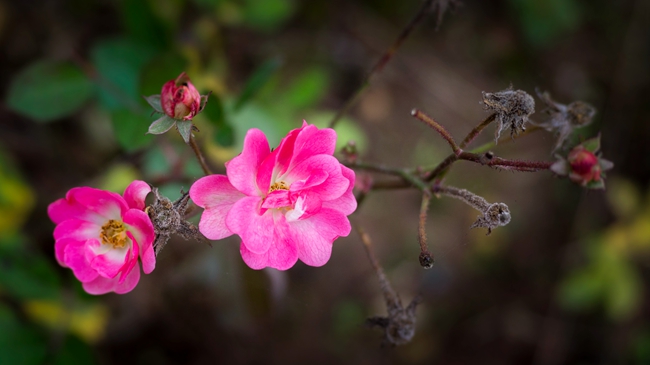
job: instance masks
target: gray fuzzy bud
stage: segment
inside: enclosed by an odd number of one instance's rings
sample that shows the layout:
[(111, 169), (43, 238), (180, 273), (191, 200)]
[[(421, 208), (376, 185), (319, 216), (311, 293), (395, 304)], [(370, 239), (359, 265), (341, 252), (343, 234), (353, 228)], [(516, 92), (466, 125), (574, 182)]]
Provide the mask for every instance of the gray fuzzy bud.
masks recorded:
[(525, 123), (529, 121), (529, 116), (535, 112), (535, 102), (532, 96), (522, 90), (513, 90), (511, 86), (510, 88), (496, 93), (483, 92), (483, 98), (482, 103), (485, 109), (496, 114), (495, 120), (497, 123), (497, 128), (495, 132), (495, 142), (497, 142), (503, 130), (510, 129), (512, 137), (525, 130)]

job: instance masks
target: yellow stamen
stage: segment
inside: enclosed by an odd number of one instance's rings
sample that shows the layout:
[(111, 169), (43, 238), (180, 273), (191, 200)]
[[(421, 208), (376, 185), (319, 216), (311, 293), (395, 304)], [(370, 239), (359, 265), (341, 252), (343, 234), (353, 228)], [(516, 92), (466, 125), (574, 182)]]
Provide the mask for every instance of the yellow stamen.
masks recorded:
[(113, 248), (122, 248), (126, 245), (128, 238), (126, 234), (126, 229), (124, 225), (121, 221), (110, 220), (100, 228), (102, 228), (100, 235), (100, 238), (103, 244), (109, 244), (113, 246)]
[(278, 181), (280, 182), (276, 182), (270, 186), (268, 194), (269, 193), (270, 193), (277, 190), (289, 190), (289, 186), (283, 181)]

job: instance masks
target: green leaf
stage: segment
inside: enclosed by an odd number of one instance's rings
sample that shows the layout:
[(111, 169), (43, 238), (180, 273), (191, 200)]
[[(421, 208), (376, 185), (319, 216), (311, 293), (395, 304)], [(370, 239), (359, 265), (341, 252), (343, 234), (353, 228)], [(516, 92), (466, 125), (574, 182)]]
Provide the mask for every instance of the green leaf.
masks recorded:
[(125, 39), (118, 38), (104, 40), (96, 44), (91, 50), (91, 59), (100, 76), (98, 81), (100, 99), (105, 107), (110, 110), (120, 109), (126, 107), (137, 111), (140, 105), (138, 101), (140, 96), (139, 89), (140, 74), (143, 67), (156, 53), (151, 47)]
[(177, 121), (176, 125), (179, 133), (185, 142), (185, 143), (189, 144), (190, 138), (191, 137), (192, 123), (191, 121)]
[(232, 110), (237, 111), (255, 96), (259, 91), (269, 80), (274, 73), (278, 70), (282, 63), (281, 59), (276, 57), (267, 61), (257, 68), (247, 82), (243, 90), (237, 99)]
[(266, 0), (262, 1), (254, 0), (246, 0), (244, 7), (244, 17), (248, 25), (262, 31), (272, 31), (276, 29), (292, 16), (295, 10), (295, 3), (291, 0)]
[(291, 85), (285, 95), (286, 102), (296, 109), (309, 107), (316, 103), (324, 96), (328, 86), (328, 76), (326, 72), (319, 68), (315, 68), (303, 72)]
[(153, 140), (152, 136), (147, 135), (145, 131), (149, 122), (146, 116), (124, 109), (111, 112), (111, 118), (115, 134), (118, 142), (126, 151), (134, 151), (147, 145)]
[(604, 179), (601, 178), (600, 180), (596, 181), (591, 181), (585, 185), (586, 188), (593, 189), (605, 189), (605, 184)]
[(235, 141), (234, 140), (234, 130), (230, 125), (224, 124), (218, 127), (215, 134), (215, 141), (220, 145), (225, 147), (229, 147), (233, 145)]
[(91, 364), (95, 363), (93, 354), (90, 346), (75, 336), (68, 335), (64, 345), (56, 356), (54, 363), (56, 365), (79, 364)]
[(12, 297), (24, 300), (27, 299), (57, 299), (60, 295), (60, 282), (58, 274), (52, 265), (50, 259), (47, 259), (35, 252), (30, 252), (26, 250), (24, 245), (14, 246), (9, 245), (3, 240), (0, 244), (0, 267), (2, 267), (2, 275), (0, 275), (0, 288), (5, 292), (9, 293)]
[(148, 102), (148, 104), (152, 106), (156, 112), (161, 113), (165, 113), (162, 109), (160, 97), (160, 94), (156, 95), (152, 95), (147, 97), (145, 96), (142, 97)]
[(142, 68), (141, 77), (140, 93), (144, 95), (156, 94), (160, 94), (163, 85), (170, 80), (174, 80), (189, 66), (186, 58), (175, 52), (169, 51), (163, 53), (152, 59)]
[(159, 49), (165, 49), (169, 47), (172, 39), (170, 32), (166, 29), (161, 21), (156, 17), (151, 8), (152, 4), (158, 4), (158, 2), (141, 0), (119, 0), (122, 19), (122, 21), (128, 33), (136, 40), (145, 44), (151, 45)]
[(585, 149), (593, 153), (595, 153), (600, 150), (600, 135), (596, 137), (586, 140), (580, 144), (585, 148)]
[(71, 64), (52, 61), (40, 61), (30, 65), (18, 73), (12, 81), (8, 91), (7, 106), (16, 112), (40, 122), (47, 122), (71, 115), (84, 105), (91, 97), (93, 93), (93, 85), (79, 68)]
[(225, 113), (224, 109), (223, 104), (219, 96), (215, 94), (211, 94), (211, 101), (205, 105), (203, 112), (208, 121), (212, 124), (217, 127), (223, 126), (226, 122)]
[(41, 364), (45, 363), (47, 347), (47, 338), (37, 327), (26, 324), (19, 321), (9, 308), (2, 305), (0, 308), (0, 364), (20, 364), (22, 365)]
[(162, 134), (166, 132), (172, 128), (177, 121), (174, 119), (166, 115), (162, 116), (162, 117), (155, 121), (150, 125), (147, 133), (157, 135)]

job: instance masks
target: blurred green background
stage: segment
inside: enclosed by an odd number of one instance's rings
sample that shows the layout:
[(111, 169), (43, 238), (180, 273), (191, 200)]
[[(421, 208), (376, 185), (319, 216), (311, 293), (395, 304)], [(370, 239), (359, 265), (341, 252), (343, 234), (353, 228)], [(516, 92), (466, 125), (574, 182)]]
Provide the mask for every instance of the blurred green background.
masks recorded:
[[(158, 94), (163, 83), (186, 71), (200, 92), (213, 91), (205, 111), (196, 118), (198, 140), (216, 170), (223, 173), (223, 163), (238, 154), (246, 129), (260, 127), (274, 146), (287, 131), (306, 121), (324, 126), (357, 88), (366, 73), (418, 9), (421, 1), (357, 0), (97, 0), (0, 1), (0, 79), (2, 100), (0, 122), (0, 364), (211, 364), (215, 363), (354, 364), (637, 364), (650, 363), (650, 308), (647, 285), (650, 281), (650, 81), (650, 2), (643, 0), (466, 0), (453, 14), (446, 14), (438, 32), (434, 14), (425, 20), (337, 128), (340, 145), (355, 139), (364, 160), (405, 167), (437, 163), (449, 153), (446, 143), (408, 115), (412, 107), (421, 108), (460, 138), (486, 116), (479, 103), (482, 91), (499, 91), (511, 84), (532, 93), (537, 86), (562, 103), (583, 99), (598, 108), (595, 124), (580, 132), (587, 137), (602, 131), (603, 154), (617, 165), (608, 176), (607, 191), (585, 191), (548, 173), (508, 173), (460, 162), (448, 176), (448, 182), (509, 205), (513, 221), (487, 238), (481, 230), (468, 230), (477, 213), (457, 201), (433, 200), (427, 230), (437, 266), (424, 272), (418, 264), (417, 220), (420, 197), (415, 190), (372, 192), (356, 214), (374, 241), (387, 275), (405, 302), (420, 292), (417, 333), (412, 343), (393, 349), (379, 349), (381, 333), (363, 327), (365, 317), (386, 314), (378, 284), (357, 235), (336, 240), (331, 261), (320, 269), (299, 264), (287, 272), (249, 270), (241, 261), (237, 237), (215, 242), (210, 246), (173, 239), (159, 257), (155, 272), (143, 276), (133, 293), (95, 297), (85, 294), (69, 269), (58, 267), (53, 255), (53, 227), (46, 214), (47, 205), (75, 186), (92, 186), (119, 192), (133, 179), (145, 179), (173, 199), (200, 177), (202, 171), (178, 135), (144, 135), (154, 117), (141, 95)], [(554, 137), (545, 132), (493, 149), (501, 157), (550, 160)], [(479, 142), (491, 140), (491, 127)]]

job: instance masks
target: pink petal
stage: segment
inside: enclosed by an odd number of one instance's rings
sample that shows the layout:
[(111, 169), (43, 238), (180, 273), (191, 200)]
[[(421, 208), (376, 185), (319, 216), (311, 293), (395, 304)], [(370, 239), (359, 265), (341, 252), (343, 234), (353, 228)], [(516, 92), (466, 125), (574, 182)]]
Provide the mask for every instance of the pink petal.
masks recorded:
[(285, 215), (286, 220), (289, 222), (302, 219), (306, 219), (316, 214), (321, 210), (322, 204), (321, 200), (316, 194), (309, 192), (300, 192), (295, 199), (295, 203), (292, 210), (289, 210)]
[(230, 210), (234, 204), (245, 196), (231, 185), (227, 177), (223, 175), (209, 175), (198, 180), (190, 187), (190, 198), (199, 206), (205, 208), (199, 223), (199, 229), (201, 233), (209, 239), (215, 240), (224, 238), (233, 234), (226, 225), (226, 218)]
[[(132, 234), (129, 232), (127, 232), (128, 237), (132, 240), (133, 244), (128, 253), (127, 254), (126, 264), (121, 268), (119, 272), (120, 276), (119, 277), (118, 284), (123, 283), (126, 279), (131, 271), (135, 268), (138, 263), (138, 254), (140, 249)], [(139, 272), (139, 265), (138, 270)]]
[(319, 130), (313, 125), (308, 125), (303, 127), (295, 142), (295, 143), (291, 165), (294, 166), (301, 163), (311, 156), (322, 154), (328, 155), (332, 155), (335, 151), (337, 135), (333, 129), (328, 128)]
[[(90, 266), (100, 275), (109, 278), (115, 278), (122, 268), (129, 263), (128, 260), (131, 247), (127, 246), (120, 248), (110, 248), (105, 250), (105, 246), (97, 241), (95, 244), (87, 246), (87, 256), (90, 255), (95, 254), (90, 262)], [(104, 250), (106, 251), (98, 254), (98, 250)]]
[[(128, 227), (128, 234), (130, 233), (141, 249), (141, 254), (143, 257), (145, 252), (152, 248), (155, 237), (153, 225), (149, 217), (143, 210), (131, 209), (125, 213), (123, 217), (123, 221)], [(153, 262), (148, 261), (146, 266), (143, 261), (143, 267), (146, 273), (151, 272), (155, 267), (155, 257)]]
[(297, 262), (298, 254), (295, 244), (293, 243), (289, 228), (282, 217), (275, 224), (273, 238), (273, 243), (265, 253), (257, 254), (250, 251), (246, 242), (242, 241), (240, 248), (240, 252), (245, 263), (250, 267), (257, 270), (266, 267), (271, 267), (280, 270), (286, 270), (290, 268)]
[[(79, 242), (75, 240), (67, 238), (62, 239), (57, 241), (57, 244), (64, 246), (63, 260), (67, 267), (71, 268), (76, 278), (82, 282), (88, 282), (93, 280), (97, 277), (98, 273), (94, 270), (86, 259), (85, 254), (87, 243)], [(87, 242), (98, 241), (96, 240), (90, 240)]]
[(260, 165), (266, 156), (271, 152), (266, 137), (263, 132), (257, 129), (252, 129), (248, 131), (244, 141), (244, 145), (242, 153), (227, 163), (227, 175), (230, 182), (236, 189), (249, 196), (261, 195), (256, 183), (256, 175)]
[(54, 231), (55, 245), (55, 256), (58, 262), (61, 266), (68, 267), (65, 263), (65, 247), (71, 242), (75, 242), (80, 245), (84, 245), (87, 240), (92, 238), (97, 239), (101, 229), (97, 224), (76, 219), (71, 219), (62, 222), (56, 226)]
[(287, 135), (287, 136), (283, 138), (278, 147), (274, 152), (278, 151), (276, 160), (274, 164), (274, 171), (276, 175), (282, 175), (289, 169), (291, 161), (294, 155), (294, 148), (295, 142), (298, 136), (304, 127), (296, 129), (291, 130)]
[(346, 192), (350, 185), (350, 181), (342, 175), (341, 166), (337, 159), (332, 156), (326, 155), (318, 155), (310, 157), (287, 172), (288, 173), (280, 178), (291, 185), (295, 181), (307, 181), (311, 175), (319, 171), (325, 171), (328, 175), (327, 179), (320, 184), (309, 188), (310, 191), (318, 194), (322, 201), (333, 200), (338, 198)]
[(105, 278), (101, 276), (97, 276), (95, 279), (89, 282), (83, 282), (82, 285), (85, 291), (90, 294), (95, 295), (100, 295), (108, 293), (113, 291), (116, 283), (118, 282), (117, 278), (109, 279), (110, 278)]
[(94, 222), (98, 224), (102, 224), (109, 219), (120, 219), (121, 213), (129, 209), (123, 198), (118, 194), (88, 187), (79, 187), (69, 190), (64, 199), (59, 199), (48, 206), (48, 214), (54, 223), (59, 223), (68, 219), (79, 219)]
[(141, 251), (141, 256), (142, 266), (144, 273), (147, 274), (151, 273), (155, 268), (156, 263), (156, 259), (155, 252), (153, 246), (148, 247), (150, 248), (144, 249), (142, 253)]
[(144, 210), (145, 206), (145, 199), (147, 195), (151, 192), (151, 188), (146, 182), (139, 180), (135, 180), (127, 187), (124, 193), (124, 198), (129, 208), (132, 208), (140, 210)]
[(342, 175), (350, 181), (349, 187), (345, 193), (340, 197), (334, 200), (327, 201), (323, 202), (323, 208), (329, 208), (334, 209), (339, 211), (346, 215), (350, 215), (356, 210), (357, 206), (357, 202), (354, 196), (353, 192), (353, 188), (355, 184), (355, 175), (354, 171), (344, 166), (341, 165)]
[(69, 219), (60, 223), (56, 226), (53, 234), (56, 241), (57, 240), (63, 238), (73, 238), (79, 241), (84, 241), (91, 238), (97, 238), (100, 236), (101, 228), (98, 224), (78, 219)]
[(86, 292), (90, 294), (97, 295), (105, 294), (113, 291), (119, 294), (123, 294), (132, 291), (138, 283), (140, 276), (140, 271), (139, 267), (134, 267), (120, 284), (117, 278), (110, 279), (99, 276), (97, 278), (90, 282), (83, 283), (83, 287)]
[(277, 161), (279, 149), (276, 149), (269, 154), (262, 162), (257, 172), (256, 182), (259, 189), (262, 194), (264, 194), (268, 191), (270, 187), (270, 183), (275, 173), (277, 175), (278, 166), (277, 165)]
[(133, 290), (139, 281), (140, 277), (140, 268), (136, 261), (134, 267), (130, 271), (125, 278), (116, 284), (114, 289), (115, 293), (120, 294), (124, 294), (129, 292)]
[(248, 250), (254, 253), (261, 254), (267, 252), (273, 241), (274, 223), (273, 211), (268, 210), (262, 215), (259, 214), (259, 207), (262, 200), (258, 197), (247, 197), (241, 199), (235, 203), (226, 218), (226, 224), (229, 230), (240, 236), (245, 243)]
[(290, 231), (298, 248), (298, 257), (306, 264), (312, 266), (321, 266), (328, 262), (331, 255), (333, 241), (340, 236), (346, 236), (350, 233), (351, 227), (348, 219), (344, 214), (336, 210), (328, 209), (324, 208), (318, 213), (308, 219), (289, 222)]
[(266, 196), (262, 204), (262, 208), (268, 209), (275, 208), (280, 208), (285, 207), (293, 205), (292, 204), (289, 198), (289, 190), (275, 190)]
[(175, 116), (174, 109), (175, 104), (174, 99), (174, 94), (177, 88), (176, 84), (174, 80), (170, 80), (163, 85), (160, 96), (162, 107), (164, 112), (169, 116)]

